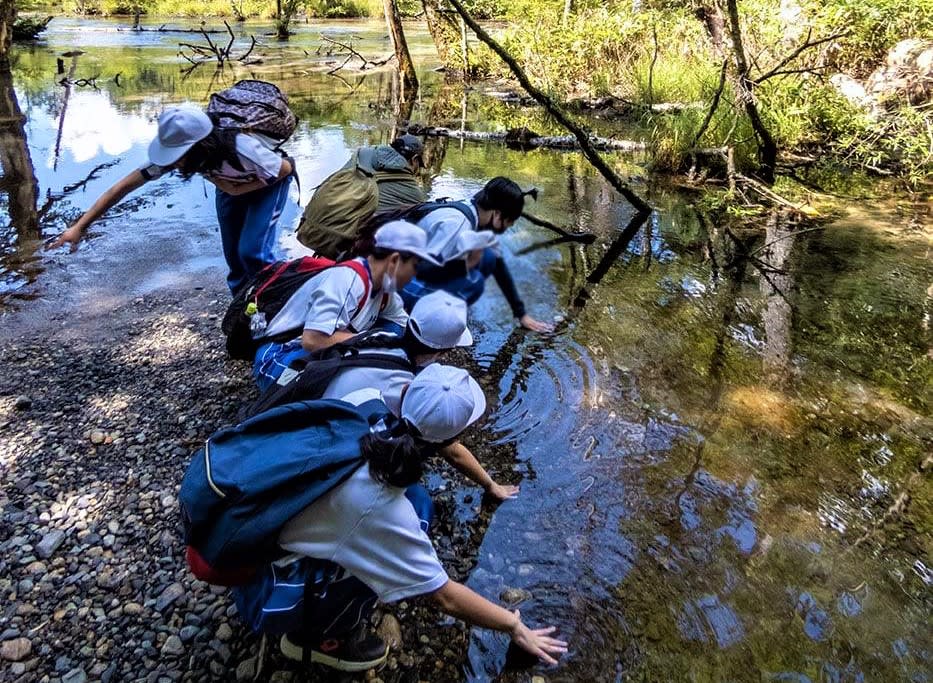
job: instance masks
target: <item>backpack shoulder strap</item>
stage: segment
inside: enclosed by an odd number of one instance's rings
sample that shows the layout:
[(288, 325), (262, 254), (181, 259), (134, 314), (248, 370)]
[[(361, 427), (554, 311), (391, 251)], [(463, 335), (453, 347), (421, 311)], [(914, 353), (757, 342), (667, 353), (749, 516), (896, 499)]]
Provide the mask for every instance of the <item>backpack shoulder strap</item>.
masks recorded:
[(335, 264), (335, 266), (343, 266), (348, 267), (355, 271), (362, 280), (364, 284), (364, 292), (357, 305), (356, 313), (354, 315), (360, 311), (368, 300), (372, 286), (372, 282), (369, 270), (365, 265), (355, 260), (347, 260)]

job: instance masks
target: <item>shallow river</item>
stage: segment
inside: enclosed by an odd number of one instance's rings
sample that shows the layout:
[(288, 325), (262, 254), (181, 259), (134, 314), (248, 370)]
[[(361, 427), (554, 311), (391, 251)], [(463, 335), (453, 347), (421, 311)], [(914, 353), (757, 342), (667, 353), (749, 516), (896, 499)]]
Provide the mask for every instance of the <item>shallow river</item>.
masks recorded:
[[(728, 230), (694, 208), (699, 197), (645, 179), (636, 157), (614, 159), (657, 210), (643, 226), (629, 226), (630, 211), (576, 154), (432, 141), (433, 196), (467, 197), (492, 175), (505, 174), (543, 191), (533, 211), (555, 223), (589, 229), (599, 237), (591, 246), (551, 242), (553, 234), (522, 221), (504, 238), (507, 256), (532, 315), (558, 322), (556, 335), (540, 336), (515, 331), (507, 306), (494, 285), (472, 312), (476, 362), (490, 400), (490, 414), (473, 442), (479, 455), (503, 478), (521, 482), (521, 496), (489, 514), (477, 512), (478, 490), (463, 486), (456, 492), (458, 533), (475, 535), (470, 586), (491, 597), (524, 597), (519, 609), (531, 621), (556, 623), (573, 646), (559, 669), (542, 674), (556, 680), (929, 681), (933, 673), (931, 632), (933, 489), (931, 482), (931, 299), (933, 292), (929, 207), (906, 198), (881, 200), (842, 178), (822, 179), (840, 190), (826, 212), (837, 217), (815, 230), (777, 216)], [(0, 291), (5, 309), (29, 312), (69, 305), (102, 307), (155, 289), (223, 279), (212, 195), (201, 180), (162, 179), (117, 208), (75, 255), (37, 253), (39, 234), (55, 235), (111, 183), (142, 163), (162, 107), (186, 99), (204, 102), (209, 92), (249, 74), (278, 82), (286, 89), (302, 124), (287, 149), (298, 159), (302, 200), (360, 144), (390, 140), (397, 112), (395, 78), (385, 70), (327, 72), (345, 58), (326, 54), (322, 32), (374, 58), (390, 50), (381, 23), (298, 24), (298, 34), (284, 47), (265, 37), (251, 56), (262, 61), (217, 72), (208, 64), (186, 73), (177, 42), (204, 42), (195, 34), (119, 31), (125, 22), (55, 19), (41, 44), (14, 49), (13, 88), (4, 82), (5, 106), (25, 113), (25, 126), (4, 129), (30, 155), (37, 183), (7, 169), (0, 226)], [(487, 96), (444, 86), (425, 30), (408, 30), (424, 83), (411, 120), (486, 130), (539, 119), (535, 111), (512, 109)], [(474, 680), (496, 679), (506, 664), (506, 640), (475, 630), (463, 674)], [(294, 252), (295, 240), (284, 231), (281, 248)], [(287, 218), (293, 227), (300, 211), (295, 205)], [(257, 36), (269, 27), (246, 25)]]

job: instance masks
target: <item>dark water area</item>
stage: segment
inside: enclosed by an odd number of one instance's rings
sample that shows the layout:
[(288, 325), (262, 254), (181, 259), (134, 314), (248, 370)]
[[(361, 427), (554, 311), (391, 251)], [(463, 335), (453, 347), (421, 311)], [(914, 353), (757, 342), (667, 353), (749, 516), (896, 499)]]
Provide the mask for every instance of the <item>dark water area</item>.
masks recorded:
[[(492, 175), (505, 174), (543, 191), (533, 212), (559, 225), (584, 228), (598, 235), (593, 245), (553, 243), (554, 234), (522, 221), (505, 236), (504, 249), (531, 314), (558, 323), (554, 336), (519, 332), (494, 284), (471, 312), (475, 368), (490, 401), (488, 417), (471, 439), (478, 457), (503, 479), (521, 483), (521, 496), (489, 514), (476, 511), (480, 492), (455, 479), (457, 533), (471, 537), (471, 587), (493, 599), (512, 600), (533, 623), (556, 623), (572, 645), (558, 669), (534, 672), (550, 681), (594, 680), (929, 681), (933, 675), (933, 564), (931, 459), (933, 241), (928, 204), (905, 197), (885, 198), (859, 186), (825, 202), (827, 219), (817, 231), (777, 214), (728, 228), (697, 209), (698, 197), (644, 176), (637, 157), (613, 158), (657, 210), (644, 225), (632, 225), (629, 209), (577, 154), (429, 140), (433, 196), (468, 197)], [(22, 321), (42, 306), (100, 306), (161, 288), (197, 286), (224, 276), (212, 196), (201, 180), (161, 179), (116, 208), (74, 255), (37, 252), (42, 238), (57, 234), (115, 180), (142, 164), (161, 108), (184, 99), (204, 103), (210, 92), (250, 75), (282, 84), (302, 122), (288, 149), (298, 161), (302, 200), (359, 145), (390, 140), (400, 112), (397, 80), (390, 71), (326, 74), (338, 58), (318, 53), (321, 32), (349, 40), (366, 56), (382, 56), (390, 49), (381, 23), (302, 24), (288, 45), (267, 40), (253, 52), (263, 63), (216, 72), (209, 64), (185, 73), (177, 42), (202, 42), (196, 35), (119, 31), (120, 22), (55, 19), (42, 43), (14, 48), (12, 81), (0, 82), (5, 94), (1, 289), (8, 320)], [(423, 82), (410, 119), (423, 123), (493, 129), (540, 120), (539, 114), (442, 84), (427, 32), (411, 27), (409, 36)], [(463, 669), (467, 680), (527, 680), (530, 673), (506, 671), (506, 637), (475, 629)], [(287, 229), (279, 241), (284, 252), (298, 251)], [(94, 79), (96, 86), (60, 85), (61, 79)], [(301, 210), (294, 206), (286, 222), (293, 227)]]

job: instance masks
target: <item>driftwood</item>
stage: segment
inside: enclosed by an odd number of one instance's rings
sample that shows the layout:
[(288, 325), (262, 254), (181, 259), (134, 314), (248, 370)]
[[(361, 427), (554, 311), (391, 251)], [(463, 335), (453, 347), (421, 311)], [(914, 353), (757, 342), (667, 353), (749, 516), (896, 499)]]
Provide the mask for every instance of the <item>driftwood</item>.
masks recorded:
[[(486, 132), (459, 130), (442, 127), (419, 126), (415, 124), (409, 124), (410, 134), (434, 137), (446, 137), (474, 141), (496, 142), (522, 148), (581, 149), (579, 139), (574, 136), (539, 136), (534, 134), (526, 136), (515, 135), (513, 130), (506, 132)], [(646, 143), (638, 141), (618, 140), (592, 136), (587, 138), (587, 144), (598, 151), (620, 151), (631, 152), (646, 150)]]
[[(352, 59), (357, 58), (361, 61), (361, 65), (358, 70), (365, 70), (370, 67), (381, 67), (397, 57), (394, 53), (384, 58), (377, 60), (368, 59), (352, 47), (352, 45), (336, 40), (325, 35), (321, 35), (321, 39), (335, 48), (337, 50), (329, 50), (326, 54), (329, 56), (335, 54), (346, 55), (345, 60), (340, 64), (327, 72), (329, 74), (333, 74), (345, 67)], [(323, 46), (322, 42), (322, 46), (318, 48), (318, 55)]]
[(639, 197), (628, 185), (604, 160), (590, 142), (590, 134), (573, 121), (557, 103), (541, 90), (532, 84), (525, 72), (500, 44), (487, 33), (465, 9), (459, 0), (449, 0), (451, 6), (456, 10), (478, 38), (498, 55), (508, 66), (523, 88), (542, 105), (557, 121), (574, 135), (583, 154), (603, 177), (633, 205), (637, 215), (647, 216), (652, 211), (651, 206)]
[[(611, 96), (606, 96), (593, 99), (575, 99), (567, 102), (566, 107), (573, 111), (598, 112), (621, 117), (630, 114), (676, 114), (688, 110), (705, 108), (704, 102), (664, 102), (652, 104), (639, 103)], [(520, 93), (513, 90), (489, 90), (482, 93), (486, 96), (491, 97), (507, 104), (515, 104), (521, 106), (540, 106), (539, 102), (532, 97)]]
[(178, 42), (179, 48), (187, 48), (192, 51), (193, 56), (190, 56), (180, 49), (178, 54), (192, 64), (192, 69), (206, 62), (216, 61), (219, 69), (228, 61), (236, 61), (245, 62), (257, 44), (255, 36), (250, 36), (251, 43), (244, 53), (237, 57), (232, 56), (232, 49), (235, 39), (235, 35), (228, 23), (224, 22), (229, 39), (225, 47), (213, 42), (206, 30), (202, 28), (199, 32), (203, 35), (208, 44), (202, 45)]

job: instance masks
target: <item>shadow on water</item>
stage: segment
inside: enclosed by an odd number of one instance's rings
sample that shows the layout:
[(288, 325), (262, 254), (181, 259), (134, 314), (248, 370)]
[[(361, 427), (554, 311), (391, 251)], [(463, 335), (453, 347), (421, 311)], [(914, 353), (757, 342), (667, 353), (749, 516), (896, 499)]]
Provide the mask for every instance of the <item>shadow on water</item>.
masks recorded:
[[(926, 213), (888, 200), (834, 207), (838, 216), (820, 226), (797, 225), (780, 213), (738, 225), (700, 213), (691, 197), (659, 184), (638, 184), (657, 210), (642, 224), (576, 153), (527, 152), (433, 137), (425, 142), (425, 181), (433, 196), (468, 197), (492, 175), (504, 174), (543, 190), (534, 214), (598, 237), (594, 245), (563, 242), (523, 219), (502, 237), (502, 247), (531, 314), (558, 323), (551, 337), (521, 332), (495, 286), (471, 309), (474, 371), (490, 398), (486, 423), (466, 437), (474, 451), (502, 480), (521, 480), (522, 494), (490, 513), (476, 510), (477, 491), (455, 480), (453, 524), (467, 551), (456, 557), (457, 571), (479, 592), (519, 608), (532, 623), (557, 623), (572, 650), (547, 680), (722, 680), (788, 681), (929, 680), (930, 569), (930, 453), (933, 449), (930, 238)], [(404, 98), (391, 71), (328, 74), (333, 57), (316, 53), (320, 29), (304, 29), (288, 45), (261, 45), (254, 54), (263, 64), (181, 73), (175, 37), (115, 31), (113, 21), (54, 22), (46, 45), (18, 48), (12, 81), (1, 73), (4, 194), (11, 223), (2, 228), (5, 293), (68, 290), (79, 310), (108, 310), (119, 297), (223, 278), (212, 196), (201, 180), (161, 179), (114, 210), (75, 255), (35, 256), (39, 239), (56, 233), (107, 186), (141, 164), (160, 109), (180, 100), (203, 102), (211, 89), (251, 76), (281, 83), (301, 121), (288, 149), (297, 160), (303, 202), (324, 177), (343, 165), (354, 147), (388, 140), (406, 121), (487, 130), (540, 114), (492, 102), (429, 71), (435, 62), (427, 33), (413, 27), (409, 37), (423, 86)], [(463, 669), (467, 679), (525, 680), (528, 674), (506, 671), (506, 639), (474, 629)], [(359, 34), (358, 49), (370, 56), (388, 51), (383, 24), (327, 24), (329, 34)], [(74, 81), (96, 75), (97, 88), (59, 85), (70, 72)], [(297, 248), (287, 228), (278, 243), (286, 253)], [(634, 158), (612, 158), (625, 172)], [(83, 55), (62, 56), (82, 45)]]

